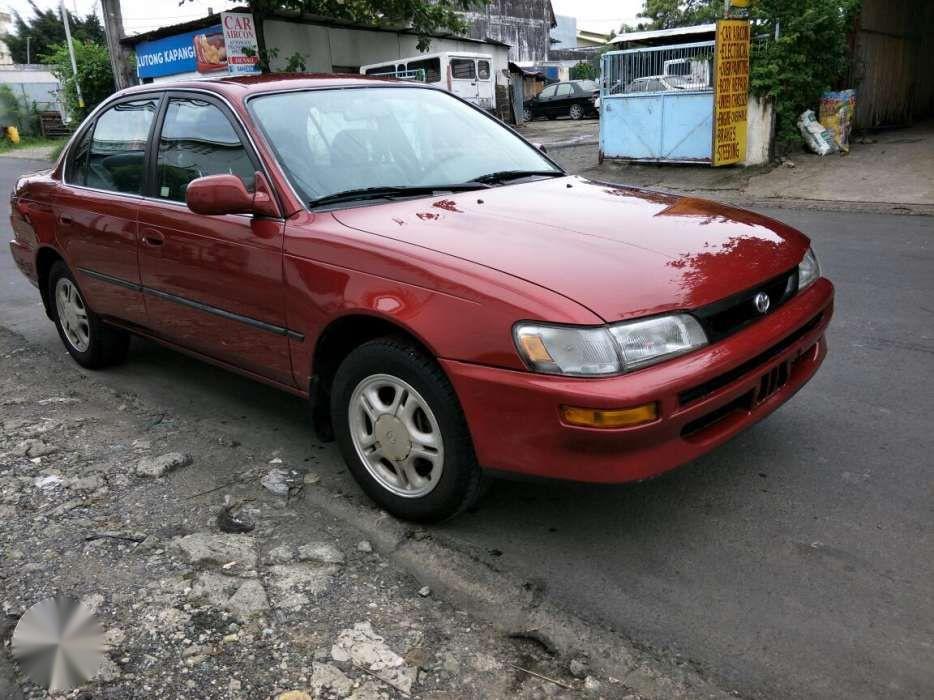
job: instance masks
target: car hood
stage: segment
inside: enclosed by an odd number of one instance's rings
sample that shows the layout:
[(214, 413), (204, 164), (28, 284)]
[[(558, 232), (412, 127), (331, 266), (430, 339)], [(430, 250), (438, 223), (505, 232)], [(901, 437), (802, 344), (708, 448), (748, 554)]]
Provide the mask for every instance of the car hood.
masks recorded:
[(796, 230), (761, 215), (709, 201), (595, 182), (575, 177), (562, 177), (432, 198), (423, 198), (335, 211), (334, 216), (345, 226), (447, 254), (526, 280), (578, 302), (608, 322), (676, 310), (690, 310), (754, 287), (797, 266), (807, 249), (808, 239)]

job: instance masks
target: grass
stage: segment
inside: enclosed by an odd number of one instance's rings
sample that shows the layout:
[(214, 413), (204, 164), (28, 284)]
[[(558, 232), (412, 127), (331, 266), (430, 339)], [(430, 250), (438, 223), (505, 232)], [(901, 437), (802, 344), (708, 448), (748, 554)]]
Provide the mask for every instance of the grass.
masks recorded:
[(35, 136), (21, 136), (20, 144), (13, 144), (5, 135), (0, 140), (0, 155), (24, 149), (31, 148), (51, 147), (53, 149), (51, 153), (50, 159), (55, 159), (64, 147), (68, 139), (54, 138), (46, 138)]

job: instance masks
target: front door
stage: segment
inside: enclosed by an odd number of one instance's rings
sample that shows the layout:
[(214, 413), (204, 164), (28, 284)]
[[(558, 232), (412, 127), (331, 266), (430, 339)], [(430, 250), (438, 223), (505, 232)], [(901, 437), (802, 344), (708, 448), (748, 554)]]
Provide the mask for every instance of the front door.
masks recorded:
[(186, 186), (196, 178), (216, 174), (235, 174), (252, 190), (260, 164), (238, 124), (223, 103), (202, 94), (170, 92), (162, 109), (159, 137), (151, 149), (155, 167), (149, 187), (150, 197), (139, 213), (140, 271), (152, 330), (167, 339), (217, 359), (282, 383), (293, 384), (286, 323), (282, 271), (283, 220), (245, 215), (204, 216), (193, 213), (185, 204)]
[(140, 325), (146, 325), (147, 316), (141, 290), (137, 257), (137, 218), (145, 177), (146, 145), (149, 141), (159, 104), (159, 96), (135, 96), (109, 107), (87, 126), (70, 152), (62, 181), (53, 198), (58, 241), (88, 304), (97, 314)]
[(573, 87), (570, 83), (562, 83), (557, 86), (555, 99), (551, 103), (552, 109), (551, 114), (558, 116), (563, 116), (569, 114), (571, 104), (573, 103), (575, 97)]

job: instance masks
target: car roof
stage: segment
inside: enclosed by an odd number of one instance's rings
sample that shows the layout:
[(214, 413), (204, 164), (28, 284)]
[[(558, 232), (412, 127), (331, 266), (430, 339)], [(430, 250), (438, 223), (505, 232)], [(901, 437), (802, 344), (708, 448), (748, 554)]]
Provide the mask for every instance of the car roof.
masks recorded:
[(272, 92), (283, 90), (295, 90), (334, 87), (339, 88), (370, 85), (375, 83), (384, 84), (395, 84), (399, 86), (413, 86), (412, 81), (400, 81), (385, 77), (353, 74), (303, 73), (265, 73), (245, 76), (230, 76), (143, 84), (126, 89), (120, 94), (129, 94), (159, 90), (198, 89), (241, 100), (253, 94)]

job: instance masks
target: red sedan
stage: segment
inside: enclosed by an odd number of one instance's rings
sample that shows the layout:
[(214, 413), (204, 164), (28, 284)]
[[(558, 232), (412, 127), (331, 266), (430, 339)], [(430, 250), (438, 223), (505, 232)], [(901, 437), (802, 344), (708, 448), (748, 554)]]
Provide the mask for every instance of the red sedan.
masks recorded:
[(68, 352), (84, 367), (99, 368), (125, 360), (130, 334), (140, 335), (309, 399), (318, 435), (336, 438), (353, 476), (376, 502), (399, 517), (429, 521), (451, 517), (476, 501), (484, 470), (596, 482), (624, 482), (652, 477), (705, 453), (775, 410), (809, 380), (825, 357), (834, 294), (803, 234), (774, 220), (729, 206), (568, 176), (543, 153), (488, 115), (446, 93), (419, 85), (333, 76), (268, 76), (134, 87), (107, 100), (82, 124), (52, 170), (21, 178), (12, 196), (13, 257), (38, 290)]

